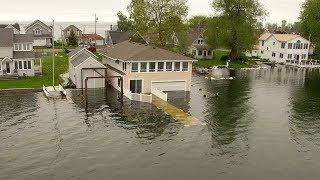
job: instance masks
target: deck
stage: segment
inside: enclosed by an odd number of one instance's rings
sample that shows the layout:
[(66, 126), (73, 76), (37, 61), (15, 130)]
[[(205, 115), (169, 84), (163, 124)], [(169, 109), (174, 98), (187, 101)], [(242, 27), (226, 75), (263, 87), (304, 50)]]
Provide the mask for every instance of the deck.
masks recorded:
[(201, 121), (194, 117), (186, 113), (181, 109), (180, 109), (169, 103), (155, 96), (153, 96), (152, 99), (152, 104), (156, 106), (157, 108), (162, 110), (167, 114), (174, 118), (176, 120), (182, 123), (186, 126), (202, 125), (205, 124), (201, 122)]

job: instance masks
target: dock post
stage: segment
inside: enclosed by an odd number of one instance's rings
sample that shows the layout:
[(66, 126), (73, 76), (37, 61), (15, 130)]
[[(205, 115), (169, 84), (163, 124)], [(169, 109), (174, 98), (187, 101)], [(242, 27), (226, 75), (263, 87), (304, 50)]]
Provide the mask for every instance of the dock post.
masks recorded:
[(85, 81), (85, 94), (86, 108), (88, 105), (88, 87), (87, 86), (88, 78), (86, 78)]
[(120, 80), (121, 90), (121, 102), (123, 103), (124, 90), (123, 86), (124, 82), (123, 84), (123, 78), (124, 77), (120, 76)]

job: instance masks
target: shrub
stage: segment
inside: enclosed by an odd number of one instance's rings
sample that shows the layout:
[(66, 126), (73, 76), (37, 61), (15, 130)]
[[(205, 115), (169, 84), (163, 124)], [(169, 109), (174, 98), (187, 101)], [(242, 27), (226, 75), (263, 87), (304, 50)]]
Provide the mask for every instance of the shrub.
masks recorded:
[(64, 52), (68, 54), (68, 53), (72, 52), (66, 48), (64, 48)]
[(225, 55), (221, 56), (220, 60), (222, 61), (226, 61), (229, 60), (229, 56), (228, 55)]
[(239, 58), (239, 61), (242, 63), (244, 63), (248, 61), (249, 60), (247, 56), (243, 55), (242, 54)]
[(95, 52), (97, 51), (95, 46), (91, 46), (87, 49), (91, 52), (93, 53), (97, 53)]

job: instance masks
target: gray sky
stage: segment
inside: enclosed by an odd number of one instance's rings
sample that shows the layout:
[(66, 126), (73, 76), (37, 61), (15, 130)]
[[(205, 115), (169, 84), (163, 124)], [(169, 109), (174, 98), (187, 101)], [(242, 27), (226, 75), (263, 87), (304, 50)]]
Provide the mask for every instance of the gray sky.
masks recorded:
[[(126, 6), (129, 4), (130, 0), (67, 0), (54, 0), (50, 1), (36, 0), (7, 0), (1, 3), (4, 8), (1, 8), (0, 15), (0, 21), (29, 21), (37, 19), (45, 21), (51, 21), (53, 18), (57, 21), (69, 21), (73, 22), (82, 21), (90, 21), (95, 18), (93, 17), (95, 12), (98, 16), (100, 21), (115, 22), (117, 18), (116, 13), (119, 11), (126, 11)], [(266, 19), (267, 22), (275, 22), (279, 23), (284, 19), (288, 20), (288, 22), (295, 22), (299, 16), (301, 4), (305, 0), (260, 0), (270, 14)], [(189, 12), (189, 16), (196, 15), (212, 15), (214, 12), (211, 6), (212, 0), (188, 0)]]

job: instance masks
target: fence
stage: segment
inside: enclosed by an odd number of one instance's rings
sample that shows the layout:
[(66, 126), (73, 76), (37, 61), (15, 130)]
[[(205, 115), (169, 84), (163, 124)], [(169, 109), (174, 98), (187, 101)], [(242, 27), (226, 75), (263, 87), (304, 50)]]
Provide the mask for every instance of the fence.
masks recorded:
[(161, 91), (155, 88), (152, 88), (151, 91), (152, 94), (156, 96), (165, 101), (167, 101), (168, 97), (168, 94)]

